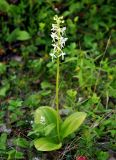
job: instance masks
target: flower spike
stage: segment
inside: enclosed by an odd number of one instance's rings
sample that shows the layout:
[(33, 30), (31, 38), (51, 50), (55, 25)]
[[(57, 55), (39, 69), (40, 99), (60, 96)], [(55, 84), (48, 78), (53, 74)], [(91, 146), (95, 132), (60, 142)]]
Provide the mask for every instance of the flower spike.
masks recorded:
[(68, 38), (65, 38), (64, 36), (66, 29), (66, 27), (62, 27), (62, 25), (64, 22), (63, 17), (59, 17), (57, 16), (58, 15), (54, 16), (54, 20), (55, 22), (56, 23), (52, 24), (51, 34), (53, 45), (52, 43), (53, 49), (52, 53), (50, 53), (51, 58), (52, 56), (52, 62), (55, 58), (62, 57), (62, 61), (63, 60), (65, 55), (67, 54), (65, 53), (64, 53), (62, 49), (63, 49), (65, 45), (65, 41), (66, 42)]

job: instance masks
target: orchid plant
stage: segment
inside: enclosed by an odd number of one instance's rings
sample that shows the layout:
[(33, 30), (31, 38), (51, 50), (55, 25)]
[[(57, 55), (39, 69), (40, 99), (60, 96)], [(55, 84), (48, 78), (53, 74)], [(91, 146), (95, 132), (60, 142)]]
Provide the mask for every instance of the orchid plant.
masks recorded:
[(56, 95), (55, 99), (56, 103), (56, 109), (51, 108), (53, 107), (45, 106), (40, 107), (35, 111), (34, 116), (34, 133), (37, 135), (38, 139), (37, 137), (34, 141), (35, 148), (40, 151), (50, 151), (60, 149), (62, 146), (64, 139), (77, 130), (79, 127), (83, 122), (86, 116), (86, 113), (82, 112), (76, 112), (70, 115), (64, 120), (62, 120), (62, 119), (59, 112), (59, 86), (60, 66), (60, 58), (64, 59), (64, 57), (66, 54), (63, 50), (63, 49), (68, 38), (64, 37), (65, 33), (66, 27), (63, 27), (63, 23), (64, 23), (63, 17), (58, 17), (57, 14), (54, 18), (55, 23), (53, 24), (52, 25), (51, 34), (53, 45), (52, 43), (53, 49), (50, 55), (52, 57), (52, 61), (56, 61), (57, 65), (56, 82)]

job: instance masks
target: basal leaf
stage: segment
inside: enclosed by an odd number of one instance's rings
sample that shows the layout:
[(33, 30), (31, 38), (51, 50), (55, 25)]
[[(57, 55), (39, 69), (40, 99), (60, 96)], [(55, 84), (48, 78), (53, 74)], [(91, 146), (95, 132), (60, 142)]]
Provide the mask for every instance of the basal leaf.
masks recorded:
[[(59, 119), (59, 124), (61, 123), (61, 119), (57, 113), (55, 109), (52, 108), (47, 106), (45, 106), (38, 108), (35, 112), (34, 116), (34, 120), (35, 124), (43, 124), (44, 128), (47, 126), (50, 126), (48, 128), (48, 133), (47, 132), (47, 131), (46, 130), (45, 136), (46, 134), (46, 133), (50, 135), (55, 140), (57, 141), (57, 118)], [(49, 128), (50, 127), (51, 125), (51, 128)]]
[(82, 112), (78, 112), (74, 113), (65, 119), (66, 120), (62, 123), (61, 128), (61, 135), (62, 139), (66, 137), (76, 131), (83, 122), (86, 116), (86, 113)]
[(56, 126), (54, 123), (52, 123), (48, 125), (44, 128), (45, 132), (45, 136), (47, 136), (53, 131)]
[(60, 148), (61, 148), (62, 144), (62, 143), (57, 144), (55, 143), (54, 142), (52, 139), (48, 138), (40, 138), (36, 140), (35, 139), (34, 144), (36, 149), (40, 151), (51, 151), (56, 150)]
[[(34, 122), (37, 123), (41, 123), (41, 118), (44, 117), (45, 118), (45, 122), (47, 125), (53, 123), (57, 124), (55, 123), (57, 123), (57, 119), (58, 115), (56, 111), (56, 110), (53, 109), (53, 108), (46, 106), (44, 106), (39, 108), (35, 111), (34, 118)], [(60, 121), (61, 121), (60, 117), (59, 120)]]

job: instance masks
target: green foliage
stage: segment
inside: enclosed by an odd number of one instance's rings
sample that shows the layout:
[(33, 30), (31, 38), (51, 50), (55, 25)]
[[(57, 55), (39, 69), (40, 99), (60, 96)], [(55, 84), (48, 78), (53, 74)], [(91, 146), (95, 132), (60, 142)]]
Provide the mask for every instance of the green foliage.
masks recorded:
[(10, 7), (10, 5), (6, 2), (8, 1), (4, 0), (0, 2), (0, 9), (1, 11), (5, 11), (8, 12)]
[[(40, 126), (38, 128), (36, 125), (35, 129), (36, 130), (30, 133), (39, 133), (38, 136), (41, 137), (35, 140), (34, 139), (34, 144), (37, 150), (38, 149), (40, 151), (49, 151), (56, 150), (60, 148), (61, 148), (63, 140), (68, 136), (77, 130), (84, 120), (86, 116), (86, 114), (82, 112), (76, 112), (72, 114), (68, 117), (66, 118), (64, 122), (62, 122), (61, 118), (60, 118), (58, 113), (53, 109), (50, 107), (40, 107), (35, 111), (34, 118), (34, 122)], [(60, 139), (60, 141), (59, 142), (58, 136), (57, 125), (59, 125)], [(59, 123), (57, 123), (57, 121), (58, 119)]]
[(20, 147), (25, 148), (29, 147), (29, 142), (24, 138), (18, 138), (13, 141), (15, 145), (19, 146)]
[(46, 138), (40, 138), (36, 140), (35, 140), (34, 144), (37, 150), (42, 151), (50, 151), (57, 150), (57, 149), (61, 148), (62, 144), (61, 143), (57, 144), (55, 144), (53, 140), (49, 138), (45, 137)]
[(26, 99), (24, 103), (26, 105), (30, 107), (35, 107), (39, 105), (37, 104), (39, 104), (41, 99), (41, 95), (38, 93), (33, 93), (32, 95), (30, 94)]
[(0, 74), (2, 74), (6, 72), (6, 65), (2, 63), (0, 63)]
[(0, 86), (0, 97), (5, 97), (7, 93), (7, 91), (8, 91), (10, 87), (8, 83), (6, 81), (1, 88)]
[(5, 150), (6, 148), (7, 135), (6, 133), (2, 133), (0, 137), (0, 150)]
[(28, 32), (26, 31), (22, 31), (18, 29), (16, 29), (11, 33), (10, 32), (10, 36), (9, 34), (7, 41), (9, 42), (12, 42), (18, 40), (22, 41), (27, 40), (31, 38)]
[[(51, 124), (52, 122), (56, 123), (57, 121), (57, 116), (58, 116), (56, 111), (52, 108), (48, 107), (44, 106), (46, 107), (39, 107), (36, 111), (34, 117), (35, 124), (36, 123), (41, 123), (41, 116), (45, 117), (45, 121), (47, 124)], [(59, 121), (61, 121), (60, 118)]]
[(106, 152), (100, 151), (102, 152), (98, 152), (97, 158), (103, 160), (107, 160), (109, 156), (107, 152)]
[(7, 152), (8, 156), (8, 160), (17, 159), (23, 159), (24, 157), (23, 153), (15, 150), (14, 148), (13, 150), (11, 150)]
[(63, 139), (77, 130), (84, 120), (86, 116), (86, 113), (82, 112), (76, 112), (70, 115), (70, 116), (66, 118), (61, 127), (61, 136)]
[(18, 122), (20, 116), (20, 119), (23, 115), (23, 111), (20, 110), (22, 109), (20, 109), (22, 105), (22, 102), (24, 102), (18, 99), (14, 99), (16, 100), (10, 100), (9, 103), (8, 108), (10, 112), (10, 120), (13, 124), (13, 122), (17, 122), (17, 125), (20, 125), (21, 121)]

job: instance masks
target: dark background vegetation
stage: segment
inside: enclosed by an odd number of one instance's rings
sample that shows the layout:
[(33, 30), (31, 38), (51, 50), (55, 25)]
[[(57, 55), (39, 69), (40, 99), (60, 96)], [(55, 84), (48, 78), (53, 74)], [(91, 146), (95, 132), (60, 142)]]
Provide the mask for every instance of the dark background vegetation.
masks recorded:
[[(27, 0), (0, 0), (0, 159), (2, 160), (6, 159), (11, 160), (17, 159), (32, 160), (51, 160), (55, 159), (60, 160), (67, 160), (76, 159), (77, 156), (82, 155), (86, 156), (90, 160), (107, 160), (115, 157), (116, 152), (115, 139), (116, 132), (115, 129), (115, 120), (116, 88), (116, 58), (116, 50), (115, 46), (116, 40), (116, 0), (83, 0), (79, 1), (75, 0)], [(51, 48), (51, 39), (50, 34), (53, 21), (53, 16), (56, 14), (64, 16), (68, 40), (66, 44), (65, 51), (67, 55), (64, 61), (61, 61), (60, 94), (60, 106), (62, 115), (79, 110), (87, 113), (87, 117), (77, 134), (71, 136), (66, 142), (60, 151), (48, 153), (37, 152), (33, 145), (33, 137), (27, 135), (32, 130), (33, 116), (34, 110), (40, 106), (45, 105), (55, 107), (54, 98), (55, 100), (55, 84), (56, 64), (51, 62), (51, 58), (49, 55)]]

